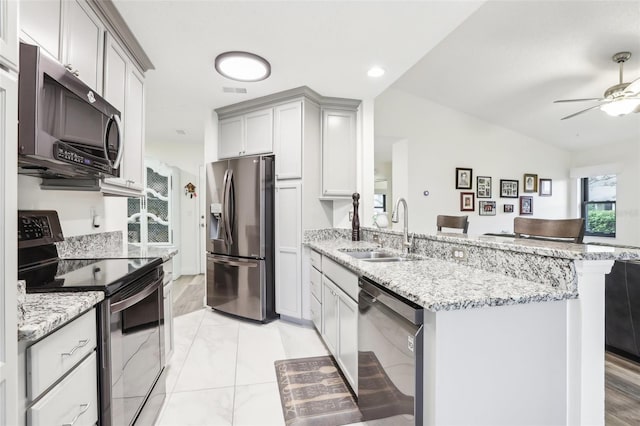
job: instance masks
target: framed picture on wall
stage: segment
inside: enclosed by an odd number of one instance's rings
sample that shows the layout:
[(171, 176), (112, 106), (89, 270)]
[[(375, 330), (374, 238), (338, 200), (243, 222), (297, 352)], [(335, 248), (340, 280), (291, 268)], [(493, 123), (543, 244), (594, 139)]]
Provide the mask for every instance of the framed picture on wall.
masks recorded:
[(524, 181), (523, 192), (527, 193), (536, 192), (538, 191), (538, 176), (535, 174), (524, 174), (523, 183)]
[(500, 198), (518, 198), (519, 194), (519, 189), (518, 191), (519, 184), (519, 180), (512, 180), (500, 179)]
[(477, 198), (491, 198), (492, 192), (491, 181), (491, 177), (483, 176), (477, 176)]
[(475, 207), (475, 194), (472, 192), (461, 192), (460, 195), (460, 210), (463, 211), (474, 211)]
[(545, 179), (541, 178), (539, 181), (539, 195), (542, 196), (551, 196), (552, 194), (552, 179)]
[(520, 215), (532, 215), (533, 213), (533, 197), (529, 196), (521, 196), (520, 199)]
[(503, 207), (503, 212), (506, 213), (513, 213), (514, 211), (514, 205), (512, 204), (504, 204)]
[(468, 168), (456, 168), (456, 189), (472, 189), (472, 169)]
[(496, 214), (496, 202), (494, 201), (479, 201), (479, 215), (484, 216), (495, 216)]

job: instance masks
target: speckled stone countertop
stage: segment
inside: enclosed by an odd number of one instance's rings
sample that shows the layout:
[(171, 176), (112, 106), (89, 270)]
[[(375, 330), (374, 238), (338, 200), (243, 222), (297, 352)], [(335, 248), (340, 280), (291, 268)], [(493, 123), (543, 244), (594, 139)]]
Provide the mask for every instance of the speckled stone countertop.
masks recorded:
[(99, 247), (91, 247), (91, 248), (81, 252), (70, 253), (64, 256), (64, 258), (143, 258), (152, 258), (161, 257), (163, 262), (168, 260), (178, 253), (178, 249), (172, 246), (163, 246), (159, 247), (155, 246), (150, 246), (145, 249), (132, 244), (128, 244), (126, 249), (118, 248), (108, 248), (104, 249)]
[[(368, 262), (351, 257), (344, 251), (360, 251), (378, 247), (371, 242), (353, 242), (343, 239), (307, 241), (305, 244), (361, 275), (367, 277), (398, 294), (422, 306), (429, 311), (453, 310), (560, 300), (576, 298), (577, 292), (574, 287), (560, 286), (510, 277), (502, 274), (493, 273), (452, 262), (429, 258), (421, 258), (413, 255), (414, 260), (399, 262)], [(384, 251), (394, 251), (385, 248)]]
[(37, 340), (63, 325), (79, 315), (90, 309), (104, 299), (104, 293), (99, 291), (91, 292), (51, 293), (38, 293), (26, 294), (26, 298), (24, 303), (25, 313), (24, 320), (18, 324), (18, 341), (32, 342)]
[[(525, 238), (514, 238), (508, 234), (504, 236), (486, 235), (466, 235), (459, 233), (446, 233), (440, 232), (436, 234), (413, 234), (416, 239), (427, 240), (509, 251), (573, 260), (624, 260), (640, 258), (640, 249), (621, 246), (606, 246), (594, 244), (579, 244), (557, 241), (549, 241)], [(383, 232), (389, 234), (402, 235), (402, 232), (388, 230), (380, 231), (373, 228), (361, 228), (373, 232)]]

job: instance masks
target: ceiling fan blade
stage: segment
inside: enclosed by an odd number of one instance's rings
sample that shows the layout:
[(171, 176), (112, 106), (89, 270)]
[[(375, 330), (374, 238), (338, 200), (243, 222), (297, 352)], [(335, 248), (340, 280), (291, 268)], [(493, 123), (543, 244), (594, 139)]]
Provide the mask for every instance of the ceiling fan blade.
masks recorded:
[(640, 94), (640, 78), (638, 78), (633, 81), (625, 88), (624, 93), (626, 94), (628, 93), (633, 95)]
[(601, 101), (604, 99), (600, 98), (585, 98), (583, 99), (576, 99), (556, 100), (552, 102), (554, 103), (560, 103), (575, 102), (594, 101)]
[(600, 108), (601, 105), (596, 105), (580, 111), (564, 117), (562, 118), (561, 119), (561, 120), (565, 120), (576, 116), (596, 108)]

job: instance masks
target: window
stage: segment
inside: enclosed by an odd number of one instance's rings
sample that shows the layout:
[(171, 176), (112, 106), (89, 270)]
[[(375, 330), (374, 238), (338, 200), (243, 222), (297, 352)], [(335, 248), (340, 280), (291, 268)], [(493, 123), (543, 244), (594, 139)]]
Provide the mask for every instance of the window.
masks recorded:
[(616, 193), (617, 175), (601, 175), (582, 179), (582, 216), (585, 220), (585, 235), (594, 236), (615, 237), (616, 233)]
[(385, 212), (386, 210), (386, 194), (374, 194), (374, 211), (377, 212)]

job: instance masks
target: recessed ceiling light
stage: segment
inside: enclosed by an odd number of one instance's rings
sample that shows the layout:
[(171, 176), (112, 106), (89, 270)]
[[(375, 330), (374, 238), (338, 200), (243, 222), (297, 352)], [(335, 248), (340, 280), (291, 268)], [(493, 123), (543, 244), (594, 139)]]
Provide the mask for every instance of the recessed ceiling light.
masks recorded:
[(376, 66), (375, 66), (371, 68), (370, 68), (367, 73), (369, 77), (373, 77), (375, 78), (383, 76), (385, 74), (385, 70), (380, 67)]
[(218, 55), (215, 60), (215, 68), (217, 72), (226, 77), (233, 80), (245, 82), (252, 82), (264, 80), (270, 76), (271, 72), (271, 68), (269, 62), (257, 55), (248, 52), (236, 51), (230, 51)]

